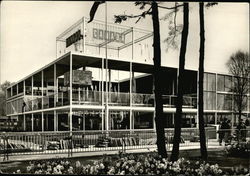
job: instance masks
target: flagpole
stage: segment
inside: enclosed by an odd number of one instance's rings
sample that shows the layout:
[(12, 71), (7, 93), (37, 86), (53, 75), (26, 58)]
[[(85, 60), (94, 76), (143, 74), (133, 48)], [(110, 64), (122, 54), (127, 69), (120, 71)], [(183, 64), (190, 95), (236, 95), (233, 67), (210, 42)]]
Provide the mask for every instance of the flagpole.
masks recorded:
[(108, 108), (108, 86), (109, 88), (108, 83), (108, 65), (107, 50), (107, 1), (105, 1), (105, 44), (106, 42), (105, 51), (105, 57), (106, 63), (105, 61), (106, 75), (106, 85), (105, 83), (106, 89), (106, 97), (105, 112), (106, 116), (105, 114), (106, 124), (106, 130), (110, 129), (109, 128), (109, 120), (108, 113), (109, 115)]

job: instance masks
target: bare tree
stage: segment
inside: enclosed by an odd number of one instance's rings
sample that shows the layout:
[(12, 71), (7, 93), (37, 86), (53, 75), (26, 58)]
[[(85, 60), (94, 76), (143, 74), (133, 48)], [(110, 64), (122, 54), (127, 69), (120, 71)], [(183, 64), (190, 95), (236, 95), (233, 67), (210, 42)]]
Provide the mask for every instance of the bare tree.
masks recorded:
[[(203, 91), (204, 74), (204, 70), (205, 50), (205, 31), (204, 12), (204, 4), (205, 3), (201, 2), (199, 4), (199, 9), (200, 29), (200, 47), (199, 58), (199, 62), (198, 89), (198, 94), (199, 98), (198, 105), (198, 114), (199, 122), (200, 142), (200, 148), (201, 156), (203, 160), (207, 160), (207, 154), (206, 141), (206, 137), (204, 123), (204, 116), (203, 118), (204, 110), (204, 104)], [(219, 4), (215, 2), (211, 3), (207, 3), (205, 6), (208, 8), (212, 6)]]
[(179, 60), (179, 67), (178, 86), (177, 98), (176, 109), (176, 116), (174, 120), (175, 127), (173, 143), (173, 148), (171, 156), (171, 161), (175, 161), (178, 159), (179, 155), (179, 147), (181, 132), (181, 122), (183, 99), (183, 95), (184, 85), (183, 83), (185, 63), (185, 56), (186, 52), (188, 35), (189, 27), (189, 4), (185, 2), (184, 5), (183, 23), (183, 27), (181, 41), (180, 53)]
[[(136, 24), (140, 19), (147, 17), (145, 16), (148, 15), (152, 15), (153, 27), (153, 42), (154, 54), (153, 58), (154, 64), (154, 70), (153, 72), (155, 88), (155, 109), (156, 113), (155, 120), (156, 124), (157, 142), (158, 154), (166, 158), (167, 154), (165, 142), (165, 135), (164, 126), (162, 122), (163, 114), (163, 109), (162, 96), (160, 79), (161, 75), (161, 55), (159, 23), (159, 17), (158, 8), (166, 9), (169, 10), (173, 10), (177, 11), (176, 9), (183, 6), (183, 4), (177, 5), (177, 4), (173, 7), (168, 7), (160, 5), (159, 4), (158, 2), (154, 1), (136, 1), (134, 6), (139, 6), (140, 10), (144, 10), (141, 14), (135, 15), (115, 15), (115, 21), (116, 23), (120, 23), (123, 21), (125, 21), (130, 18), (137, 18)], [(92, 7), (90, 13), (90, 18), (89, 23), (93, 20), (98, 7), (101, 4), (106, 1), (101, 1), (99, 2), (95, 2)], [(145, 8), (148, 4), (150, 6), (149, 7), (146, 11)]]
[(7, 87), (10, 86), (11, 83), (9, 81), (5, 81), (5, 82), (1, 84), (0, 93), (0, 116), (5, 116), (6, 114), (6, 95)]
[(204, 125), (204, 120), (203, 116), (204, 112), (203, 95), (203, 89), (204, 71), (204, 63), (205, 45), (205, 40), (204, 13), (204, 4), (205, 3), (201, 2), (199, 4), (199, 9), (200, 27), (200, 46), (199, 59), (199, 63), (198, 88), (198, 97), (199, 95), (198, 104), (198, 113), (199, 123), (200, 141), (200, 148), (201, 156), (203, 160), (207, 160), (206, 138), (206, 137)]
[(229, 71), (234, 77), (232, 81), (233, 84), (231, 89), (234, 94), (233, 98), (235, 107), (234, 111), (235, 110), (239, 115), (239, 121), (241, 120), (242, 112), (247, 105), (246, 96), (247, 92), (248, 94), (250, 90), (250, 64), (249, 52), (244, 52), (239, 50), (235, 53), (231, 55), (229, 60), (227, 64)]

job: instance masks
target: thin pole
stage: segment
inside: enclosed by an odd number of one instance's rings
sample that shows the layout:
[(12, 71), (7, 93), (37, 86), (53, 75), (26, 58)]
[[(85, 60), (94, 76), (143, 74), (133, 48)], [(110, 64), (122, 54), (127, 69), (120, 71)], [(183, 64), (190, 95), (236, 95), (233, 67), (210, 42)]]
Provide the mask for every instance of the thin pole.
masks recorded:
[(130, 111), (129, 115), (130, 121), (130, 131), (133, 128), (132, 123), (132, 104), (133, 102), (132, 97), (133, 92), (134, 94), (133, 90), (132, 90), (135, 85), (133, 84), (134, 82), (134, 74), (132, 68), (132, 62), (134, 58), (133, 59), (134, 55), (134, 30), (132, 26), (132, 47), (131, 45), (132, 49), (131, 47), (132, 50), (132, 54), (130, 64)]
[(106, 116), (105, 114), (106, 122), (106, 130), (110, 129), (109, 128), (109, 124), (108, 113), (109, 115), (108, 108), (108, 92), (109, 94), (108, 89), (108, 65), (107, 50), (107, 3), (105, 0), (105, 44), (106, 42), (105, 47), (105, 55), (106, 63), (105, 61), (106, 77), (106, 85), (105, 83), (106, 91), (106, 99), (105, 110)]
[(72, 55), (70, 52), (70, 74), (69, 72), (70, 78), (70, 103), (69, 118), (69, 129), (71, 133), (72, 131)]

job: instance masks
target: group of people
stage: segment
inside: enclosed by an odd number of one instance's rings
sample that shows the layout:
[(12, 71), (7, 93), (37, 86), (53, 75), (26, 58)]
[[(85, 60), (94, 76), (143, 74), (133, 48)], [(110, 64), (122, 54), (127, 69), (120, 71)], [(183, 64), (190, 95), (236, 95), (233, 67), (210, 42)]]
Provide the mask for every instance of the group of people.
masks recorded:
[(220, 125), (219, 136), (219, 144), (222, 145), (222, 141), (224, 140), (226, 146), (232, 139), (232, 138), (236, 137), (236, 140), (240, 140), (245, 141), (246, 139), (246, 123), (248, 123), (248, 121), (247, 120), (245, 124), (242, 119), (236, 127), (236, 136), (233, 136), (231, 132), (232, 132), (231, 127), (231, 121), (225, 118), (224, 118)]

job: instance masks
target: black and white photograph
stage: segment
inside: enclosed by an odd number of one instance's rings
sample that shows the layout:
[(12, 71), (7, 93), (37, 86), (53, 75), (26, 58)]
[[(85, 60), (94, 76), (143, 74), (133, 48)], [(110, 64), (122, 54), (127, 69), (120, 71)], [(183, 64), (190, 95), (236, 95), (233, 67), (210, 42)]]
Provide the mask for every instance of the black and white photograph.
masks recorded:
[(61, 175), (155, 175), (178, 176), (220, 176), (237, 175), (250, 176), (250, 69), (249, 46), (249, 2), (159, 1), (67, 1), (1, 0), (0, 5), (0, 174), (33, 175), (50, 174)]

